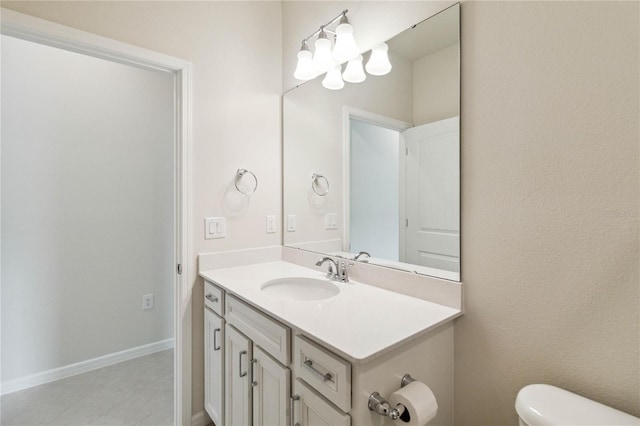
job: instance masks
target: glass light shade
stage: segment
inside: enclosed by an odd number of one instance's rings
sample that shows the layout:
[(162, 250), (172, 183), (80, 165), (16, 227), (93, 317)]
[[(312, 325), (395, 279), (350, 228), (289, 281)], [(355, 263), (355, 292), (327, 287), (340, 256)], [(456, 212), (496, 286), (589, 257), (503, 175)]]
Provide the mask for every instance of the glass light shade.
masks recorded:
[(366, 65), (366, 70), (369, 74), (379, 76), (384, 75), (390, 72), (392, 68), (392, 66), (389, 60), (387, 52), (388, 51), (388, 47), (386, 43), (380, 43), (372, 48), (370, 57)]
[(342, 75), (344, 81), (352, 83), (359, 83), (365, 81), (366, 77), (363, 67), (362, 63), (363, 59), (362, 55), (358, 55), (357, 57), (349, 61)]
[(314, 68), (312, 60), (312, 53), (308, 50), (300, 50), (297, 55), (298, 60), (296, 69), (294, 73), (294, 77), (299, 80), (309, 80), (315, 78), (316, 76), (315, 68)]
[(333, 90), (338, 90), (344, 88), (344, 82), (341, 75), (341, 67), (339, 66), (335, 66), (326, 73), (325, 77), (322, 82), (322, 84), (325, 88)]
[(321, 37), (316, 40), (315, 45), (315, 52), (313, 56), (313, 63), (315, 70), (317, 74), (321, 74), (328, 71), (335, 65), (331, 52), (331, 41), (325, 37)]
[(335, 46), (333, 50), (333, 58), (340, 63), (353, 59), (360, 53), (353, 36), (353, 27), (348, 23), (342, 23), (336, 27), (336, 39)]

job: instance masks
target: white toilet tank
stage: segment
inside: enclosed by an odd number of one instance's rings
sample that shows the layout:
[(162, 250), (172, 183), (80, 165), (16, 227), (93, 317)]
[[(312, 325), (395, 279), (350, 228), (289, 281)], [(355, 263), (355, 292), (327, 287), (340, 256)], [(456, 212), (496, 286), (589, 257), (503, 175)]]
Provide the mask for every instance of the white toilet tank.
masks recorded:
[(615, 409), (567, 391), (550, 385), (540, 384), (533, 384), (524, 387), (518, 393), (515, 406), (520, 420), (520, 426), (578, 425), (582, 426), (591, 425), (622, 426), (640, 426), (640, 419)]

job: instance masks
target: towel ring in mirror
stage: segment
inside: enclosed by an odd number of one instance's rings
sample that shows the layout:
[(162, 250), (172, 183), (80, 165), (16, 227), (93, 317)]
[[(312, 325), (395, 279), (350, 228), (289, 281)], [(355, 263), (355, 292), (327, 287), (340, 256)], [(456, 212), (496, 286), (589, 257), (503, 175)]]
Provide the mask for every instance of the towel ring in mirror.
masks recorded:
[[(257, 189), (258, 184), (258, 180), (255, 174), (252, 172), (246, 169), (238, 169), (235, 178), (235, 186), (237, 190), (241, 193), (245, 195), (249, 195), (254, 193)], [(239, 187), (239, 183), (245, 174), (249, 174), (253, 177), (254, 183), (253, 187), (252, 189), (248, 191), (244, 191)]]
[[(327, 178), (323, 175), (314, 173), (312, 176), (312, 189), (317, 195), (321, 196), (325, 196), (329, 192), (330, 186)], [(324, 185), (321, 184), (321, 181), (324, 181)]]

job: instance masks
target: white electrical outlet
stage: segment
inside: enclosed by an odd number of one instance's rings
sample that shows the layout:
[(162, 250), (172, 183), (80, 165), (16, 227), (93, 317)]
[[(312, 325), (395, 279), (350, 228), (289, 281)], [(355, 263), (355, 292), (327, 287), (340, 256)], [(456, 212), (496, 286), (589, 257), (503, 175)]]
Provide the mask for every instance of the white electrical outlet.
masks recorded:
[(292, 214), (288, 215), (287, 216), (287, 231), (290, 232), (295, 232), (296, 230), (296, 215)]
[(266, 218), (266, 233), (275, 233), (276, 231), (276, 216), (274, 215), (267, 215)]
[(153, 309), (154, 305), (154, 296), (152, 292), (151, 294), (149, 294), (143, 295), (143, 298), (142, 309), (145, 310)]

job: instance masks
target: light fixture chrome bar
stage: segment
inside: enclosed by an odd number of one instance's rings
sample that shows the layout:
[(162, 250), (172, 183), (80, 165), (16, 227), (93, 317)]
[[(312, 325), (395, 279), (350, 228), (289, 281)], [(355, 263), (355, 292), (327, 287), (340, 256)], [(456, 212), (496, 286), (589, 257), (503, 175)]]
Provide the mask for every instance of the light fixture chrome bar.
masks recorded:
[(328, 29), (327, 27), (338, 21), (348, 13), (348, 9), (345, 9), (339, 14), (331, 20), (325, 24), (321, 26), (320, 27), (320, 28), (310, 35), (304, 39), (303, 38), (303, 43), (316, 36), (322, 32), (323, 30), (328, 33), (335, 35), (335, 31)]

